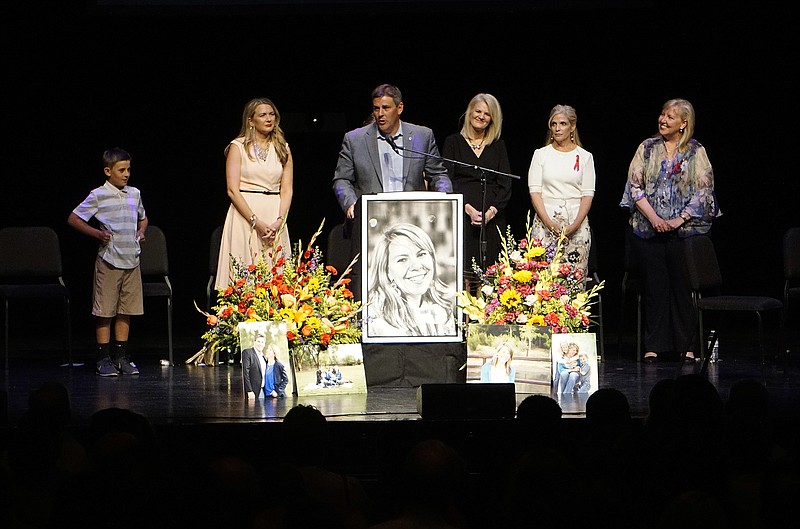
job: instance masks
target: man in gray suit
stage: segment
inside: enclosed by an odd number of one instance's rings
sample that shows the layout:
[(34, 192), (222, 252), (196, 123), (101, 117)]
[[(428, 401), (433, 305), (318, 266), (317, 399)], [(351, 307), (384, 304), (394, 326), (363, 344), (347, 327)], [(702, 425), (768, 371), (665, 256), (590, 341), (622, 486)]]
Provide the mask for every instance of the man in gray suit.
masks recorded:
[[(442, 163), (432, 130), (428, 128), (401, 121), (400, 117), (403, 111), (402, 95), (399, 89), (393, 85), (383, 84), (372, 91), (372, 111), (373, 123), (346, 133), (342, 145), (333, 181), (333, 190), (342, 209), (348, 219), (355, 219), (355, 204), (363, 194), (399, 191), (430, 191), (452, 192), (452, 185)], [(389, 140), (389, 136), (397, 147), (401, 147), (410, 151), (395, 150)], [(432, 156), (417, 154), (411, 151), (431, 154)]]
[[(430, 128), (400, 121), (403, 110), (401, 91), (393, 85), (383, 84), (372, 91), (372, 123), (345, 133), (333, 180), (333, 190), (348, 221), (353, 221), (358, 214), (357, 202), (363, 194), (406, 191), (425, 191), (452, 192), (452, 184), (440, 157), (433, 132)], [(351, 228), (351, 256), (358, 254), (361, 249), (360, 223), (354, 222)], [(356, 298), (360, 300), (360, 281), (358, 267), (354, 267), (351, 285)]]

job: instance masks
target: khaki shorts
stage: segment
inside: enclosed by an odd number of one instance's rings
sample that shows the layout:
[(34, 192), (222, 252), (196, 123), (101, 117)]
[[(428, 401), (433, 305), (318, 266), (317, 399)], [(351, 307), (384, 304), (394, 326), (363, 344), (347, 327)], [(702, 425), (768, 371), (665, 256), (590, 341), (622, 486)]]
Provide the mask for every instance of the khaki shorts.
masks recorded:
[(95, 264), (93, 288), (93, 305), (92, 314), (99, 317), (112, 318), (118, 314), (127, 315), (143, 315), (143, 300), (141, 275), (139, 266), (133, 269), (119, 269), (112, 266), (98, 256)]

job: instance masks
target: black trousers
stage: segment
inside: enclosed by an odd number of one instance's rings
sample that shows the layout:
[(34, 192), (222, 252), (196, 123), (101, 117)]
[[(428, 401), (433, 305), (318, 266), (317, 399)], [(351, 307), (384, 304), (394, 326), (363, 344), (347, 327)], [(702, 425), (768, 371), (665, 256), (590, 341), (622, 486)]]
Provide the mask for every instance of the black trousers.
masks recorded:
[(673, 233), (657, 235), (649, 239), (633, 237), (634, 249), (642, 265), (644, 284), (644, 343), (646, 351), (660, 353), (699, 352), (699, 341), (697, 335), (697, 317), (692, 300), (685, 263), (685, 241)]

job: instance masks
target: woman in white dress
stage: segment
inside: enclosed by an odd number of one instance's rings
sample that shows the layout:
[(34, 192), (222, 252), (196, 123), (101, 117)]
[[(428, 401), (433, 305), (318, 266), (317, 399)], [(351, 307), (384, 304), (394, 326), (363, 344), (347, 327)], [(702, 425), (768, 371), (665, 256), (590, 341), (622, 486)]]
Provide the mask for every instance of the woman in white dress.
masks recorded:
[(276, 107), (268, 98), (258, 98), (250, 101), (244, 107), (241, 130), (225, 149), (227, 193), (231, 201), (224, 224), (216, 277), (216, 289), (224, 289), (228, 286), (230, 277), (231, 256), (243, 265), (255, 264), (262, 258), (269, 263), (275, 262), (279, 255), (289, 255), (291, 251), (289, 236), (285, 221), (291, 204), (293, 192), (293, 163), (290, 150), (280, 127), (280, 115)]
[(591, 240), (588, 216), (595, 190), (595, 168), (592, 154), (583, 148), (578, 135), (577, 124), (577, 115), (574, 108), (564, 105), (556, 105), (550, 112), (546, 145), (534, 152), (528, 175), (528, 184), (535, 215), (532, 228), (534, 237), (541, 239), (546, 246), (554, 244), (562, 232), (566, 238), (563, 250), (563, 261), (581, 269), (586, 273)]

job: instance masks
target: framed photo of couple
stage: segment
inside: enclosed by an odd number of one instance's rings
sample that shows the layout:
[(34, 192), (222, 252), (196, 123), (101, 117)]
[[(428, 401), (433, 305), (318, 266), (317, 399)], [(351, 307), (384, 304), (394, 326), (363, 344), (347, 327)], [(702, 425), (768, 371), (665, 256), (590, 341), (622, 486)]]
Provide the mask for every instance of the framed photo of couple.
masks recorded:
[(362, 196), (361, 225), (362, 231), (361, 268), (363, 304), (363, 342), (458, 342), (462, 340), (461, 311), (457, 306), (456, 295), (463, 287), (462, 245), (463, 215), (463, 195), (432, 192), (397, 192)]

